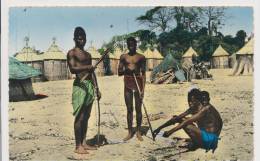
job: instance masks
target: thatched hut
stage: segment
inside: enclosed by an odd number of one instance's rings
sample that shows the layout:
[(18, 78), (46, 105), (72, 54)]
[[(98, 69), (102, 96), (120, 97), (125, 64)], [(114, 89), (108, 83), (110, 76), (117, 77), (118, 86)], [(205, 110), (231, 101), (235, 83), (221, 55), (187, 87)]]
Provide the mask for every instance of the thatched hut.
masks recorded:
[(9, 57), (9, 101), (18, 101), (31, 100), (35, 98), (35, 95), (33, 90), (31, 78), (37, 76), (38, 76), (42, 73), (40, 71), (33, 68), (27, 65), (20, 62), (16, 59), (12, 57)]
[(184, 61), (188, 61), (192, 62), (192, 58), (194, 57), (198, 57), (198, 55), (196, 51), (191, 47), (184, 53), (184, 56), (183, 54), (182, 58), (183, 63)]
[(232, 75), (244, 75), (253, 74), (253, 69), (254, 71), (253, 65), (254, 45), (254, 39), (252, 38), (237, 52), (236, 53), (236, 61), (233, 68)]
[(66, 58), (66, 56), (58, 46), (55, 42), (55, 40), (54, 38), (53, 42), (46, 52), (45, 51), (43, 55), (44, 63), (44, 73), (45, 79), (49, 81), (58, 80), (65, 80), (69, 78), (70, 74), (69, 70), (68, 69)]
[[(39, 70), (42, 73), (44, 73), (43, 55), (43, 54), (28, 46), (28, 44), (26, 44), (26, 46), (19, 52), (15, 55), (15, 58), (19, 61), (32, 67), (35, 69)], [(44, 81), (44, 77), (45, 76), (41, 75), (33, 78), (32, 79), (33, 82), (37, 82)]]
[(236, 62), (236, 53), (233, 53), (233, 54), (229, 56), (229, 67), (232, 68), (233, 68)]
[[(92, 47), (89, 47), (87, 51), (91, 54), (92, 60), (92, 65), (95, 65), (97, 61), (101, 58), (101, 55), (100, 54), (94, 46), (90, 46)], [(104, 66), (102, 61), (97, 67), (96, 72), (95, 70), (96, 75), (100, 76), (104, 76)]]
[(217, 49), (214, 52), (212, 56), (212, 60), (211, 65), (212, 63), (212, 68), (229, 68), (229, 56), (228, 52), (225, 49), (224, 50), (220, 44)]
[(153, 70), (154, 66), (154, 53), (149, 49), (151, 48), (147, 48), (145, 52), (142, 54), (145, 56), (146, 60), (146, 70), (149, 71)]
[(118, 74), (118, 68), (120, 57), (123, 53), (123, 52), (120, 48), (116, 47), (118, 48), (115, 48), (114, 53), (110, 55), (110, 59), (111, 69), (113, 74), (116, 75)]
[(153, 62), (153, 66), (155, 67), (159, 65), (163, 60), (164, 58), (161, 54), (157, 49), (154, 49), (153, 52), (154, 59)]

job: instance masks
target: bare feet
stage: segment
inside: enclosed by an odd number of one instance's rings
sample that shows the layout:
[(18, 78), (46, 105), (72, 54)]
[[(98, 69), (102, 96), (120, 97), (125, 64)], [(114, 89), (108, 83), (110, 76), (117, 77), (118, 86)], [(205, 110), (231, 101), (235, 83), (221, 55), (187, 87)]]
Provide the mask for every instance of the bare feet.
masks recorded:
[(81, 154), (89, 154), (86, 149), (83, 149), (85, 148), (81, 145), (82, 146), (76, 147), (77, 148), (73, 151), (76, 153)]
[(143, 139), (141, 135), (141, 132), (139, 130), (136, 134), (136, 136), (139, 141), (143, 141)]
[(84, 144), (83, 146), (85, 150), (97, 150), (97, 147), (88, 145), (89, 144)]
[(127, 136), (123, 139), (123, 141), (127, 141), (131, 139), (133, 137), (133, 133), (131, 133), (129, 132)]

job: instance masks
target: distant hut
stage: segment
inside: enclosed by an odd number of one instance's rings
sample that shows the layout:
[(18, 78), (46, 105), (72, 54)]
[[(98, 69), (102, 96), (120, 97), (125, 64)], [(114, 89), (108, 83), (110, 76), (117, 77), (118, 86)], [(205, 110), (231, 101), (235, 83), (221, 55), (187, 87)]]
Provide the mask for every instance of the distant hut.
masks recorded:
[(66, 55), (60, 49), (56, 43), (56, 39), (54, 37), (51, 45), (46, 52), (45, 51), (43, 55), (44, 63), (44, 73), (45, 79), (49, 81), (58, 80), (65, 80), (69, 78), (69, 72), (66, 59)]
[[(42, 73), (44, 73), (43, 56), (42, 56), (43, 54), (28, 46), (29, 39), (27, 36), (25, 39), (26, 43), (25, 47), (19, 52), (16, 55), (15, 53), (15, 58), (19, 61), (32, 67), (35, 69), (39, 70)], [(44, 76), (42, 75), (35, 77), (31, 80), (34, 82), (37, 82), (44, 81)]]
[(154, 57), (153, 66), (155, 67), (159, 65), (163, 60), (164, 58), (161, 54), (157, 49), (154, 49), (153, 52)]
[[(101, 55), (100, 54), (94, 46), (90, 46), (92, 47), (89, 47), (87, 51), (91, 54), (92, 60), (92, 65), (95, 65), (97, 61), (101, 58)], [(100, 76), (104, 76), (104, 66), (102, 62), (97, 66), (96, 72), (95, 70), (96, 75)]]
[(116, 47), (113, 53), (114, 54), (109, 55), (110, 57), (111, 70), (114, 75), (117, 75), (118, 73), (118, 68), (120, 56), (121, 56), (123, 52), (120, 48)]
[(252, 74), (254, 69), (253, 67), (253, 63), (254, 47), (254, 39), (252, 38), (237, 52), (236, 53), (236, 61), (233, 68), (232, 75), (245, 75)]
[(220, 44), (217, 49), (215, 51), (212, 56), (212, 67), (215, 68), (229, 68), (229, 56), (228, 52), (225, 49), (224, 50)]
[(229, 67), (232, 68), (233, 68), (236, 62), (236, 53), (233, 53), (233, 54), (229, 56)]
[(144, 55), (146, 59), (146, 70), (149, 71), (153, 70), (154, 66), (154, 53), (149, 49), (151, 48), (146, 48), (148, 49), (144, 52), (143, 56)]
[(194, 57), (198, 57), (198, 55), (196, 51), (191, 47), (184, 53), (184, 56), (183, 54), (182, 58), (183, 63), (184, 61), (188, 61), (192, 62), (192, 58)]
[(35, 95), (33, 90), (31, 78), (37, 76), (38, 76), (42, 73), (40, 71), (33, 68), (27, 65), (20, 62), (16, 59), (12, 57), (9, 57), (9, 101), (18, 101), (31, 100), (35, 98)]

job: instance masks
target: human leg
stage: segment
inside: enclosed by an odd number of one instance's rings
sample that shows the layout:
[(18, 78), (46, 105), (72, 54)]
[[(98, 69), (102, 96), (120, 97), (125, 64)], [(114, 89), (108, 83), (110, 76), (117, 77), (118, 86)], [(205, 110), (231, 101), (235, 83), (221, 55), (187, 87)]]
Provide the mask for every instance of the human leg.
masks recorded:
[(128, 131), (128, 135), (125, 139), (124, 137), (124, 141), (126, 141), (132, 138), (133, 134), (133, 130), (132, 126), (133, 122), (133, 93), (131, 89), (125, 88), (124, 93), (125, 98), (125, 102), (127, 109), (127, 119)]
[(143, 141), (143, 139), (141, 135), (141, 131), (142, 117), (142, 101), (140, 97), (140, 94), (137, 92), (134, 93), (135, 99), (135, 106), (136, 114), (137, 130), (136, 134), (138, 139), (138, 140)]

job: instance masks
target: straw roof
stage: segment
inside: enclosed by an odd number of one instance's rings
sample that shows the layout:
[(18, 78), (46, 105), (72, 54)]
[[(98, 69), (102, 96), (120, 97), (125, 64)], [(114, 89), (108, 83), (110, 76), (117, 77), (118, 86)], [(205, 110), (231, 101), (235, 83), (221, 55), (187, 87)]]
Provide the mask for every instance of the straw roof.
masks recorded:
[(108, 54), (110, 59), (116, 59), (114, 54), (110, 52)]
[(66, 60), (66, 56), (59, 48), (55, 43), (55, 41), (54, 41), (49, 48), (43, 55), (43, 59), (56, 60)]
[(228, 52), (224, 49), (223, 49), (221, 45), (218, 46), (218, 47), (214, 52), (212, 56), (214, 57), (223, 56), (229, 56)]
[(87, 51), (91, 54), (92, 59), (98, 59), (102, 56), (100, 54), (94, 46), (90, 46), (92, 47), (89, 47)]
[(144, 52), (143, 56), (144, 55), (146, 59), (154, 59), (154, 53), (149, 49), (151, 48), (146, 48), (148, 49)]
[(25, 79), (40, 75), (41, 73), (40, 71), (33, 68), (27, 65), (20, 62), (16, 59), (12, 57), (9, 57), (9, 79)]
[(251, 39), (237, 52), (235, 53), (238, 55), (253, 55), (254, 53), (254, 39), (253, 38)]
[(153, 52), (154, 58), (159, 59), (163, 59), (163, 57), (160, 52), (156, 49), (155, 48)]
[(36, 53), (38, 52), (34, 49), (28, 46), (25, 47), (14, 57), (18, 60), (22, 62), (40, 61), (43, 60), (42, 54)]
[(137, 48), (136, 52), (140, 54), (144, 55), (144, 52), (139, 48)]
[(185, 52), (186, 53), (182, 56), (183, 58), (192, 57), (193, 55), (198, 56), (198, 55), (195, 50), (191, 47)]

